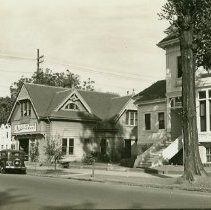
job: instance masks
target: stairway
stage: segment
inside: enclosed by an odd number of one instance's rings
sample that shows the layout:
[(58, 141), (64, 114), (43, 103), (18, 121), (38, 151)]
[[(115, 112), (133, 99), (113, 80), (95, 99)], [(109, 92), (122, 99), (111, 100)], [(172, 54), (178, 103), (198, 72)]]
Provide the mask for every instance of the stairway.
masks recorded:
[(158, 166), (163, 165), (163, 162), (166, 161), (170, 160), (177, 152), (179, 152), (183, 145), (182, 141), (182, 137), (181, 136), (172, 142), (173, 141), (160, 141), (155, 143), (148, 149), (143, 153), (137, 156), (137, 159), (135, 160), (134, 167), (137, 168), (143, 168), (154, 167)]

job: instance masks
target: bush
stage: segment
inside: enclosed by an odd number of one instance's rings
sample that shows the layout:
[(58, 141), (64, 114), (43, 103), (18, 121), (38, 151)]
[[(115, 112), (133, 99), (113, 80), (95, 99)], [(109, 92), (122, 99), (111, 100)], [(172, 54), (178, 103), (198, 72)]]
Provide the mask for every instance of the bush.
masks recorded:
[(136, 157), (133, 157), (129, 158), (121, 159), (120, 164), (120, 166), (129, 167), (129, 168), (133, 168), (135, 160), (136, 160)]
[(107, 163), (111, 161), (111, 159), (109, 155), (107, 154), (99, 154), (98, 158), (99, 162)]
[(87, 154), (83, 157), (82, 162), (83, 164), (88, 165), (92, 165), (95, 160), (94, 156), (91, 154)]

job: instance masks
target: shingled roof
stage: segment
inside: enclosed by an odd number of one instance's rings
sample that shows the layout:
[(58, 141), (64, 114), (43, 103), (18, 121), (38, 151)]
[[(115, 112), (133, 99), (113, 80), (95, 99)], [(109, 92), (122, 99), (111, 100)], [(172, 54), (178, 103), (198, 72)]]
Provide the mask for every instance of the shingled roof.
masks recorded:
[(118, 114), (131, 97), (132, 96), (127, 96), (121, 97), (117, 94), (109, 93), (105, 93), (93, 91), (85, 91), (79, 90), (78, 92), (88, 105), (93, 113), (78, 112), (72, 111), (65, 111), (61, 110), (57, 111), (56, 110), (63, 101), (70, 95), (73, 90), (67, 88), (48, 86), (28, 83), (24, 84), (27, 90), (39, 118), (43, 118), (64, 119), (73, 119), (77, 120), (81, 119), (88, 120), (106, 119), (114, 116)]
[(167, 46), (173, 44), (179, 43), (178, 34), (176, 31), (175, 33), (171, 33), (169, 34), (156, 45), (159, 47), (165, 49), (166, 47)]
[(166, 97), (166, 80), (161, 80), (159, 81), (158, 81), (153, 84), (152, 85), (141, 92), (134, 96), (134, 99), (136, 99), (135, 103), (148, 101), (152, 100), (157, 99), (165, 99)]

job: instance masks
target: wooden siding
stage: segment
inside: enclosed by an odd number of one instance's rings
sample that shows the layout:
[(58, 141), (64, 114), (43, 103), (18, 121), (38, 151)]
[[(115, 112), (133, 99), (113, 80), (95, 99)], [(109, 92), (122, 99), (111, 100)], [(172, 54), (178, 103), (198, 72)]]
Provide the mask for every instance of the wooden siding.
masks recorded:
[[(155, 142), (166, 138), (166, 108), (167, 110), (166, 104), (164, 101), (163, 103), (159, 103), (144, 105), (140, 106), (138, 112), (138, 144), (154, 143)], [(159, 131), (158, 124), (158, 113), (160, 112), (164, 112), (165, 116), (165, 129), (160, 129)], [(145, 114), (149, 114), (147, 113), (151, 114), (151, 130), (146, 130), (145, 127)]]
[(51, 124), (51, 129), (50, 127), (51, 133), (50, 132), (51, 138), (57, 138), (60, 142), (62, 138), (74, 138), (74, 151), (73, 155), (69, 155), (67, 158), (71, 159), (69, 160), (74, 160), (79, 161), (81, 160), (84, 154), (83, 147), (83, 140), (86, 138), (93, 139), (95, 135), (93, 130), (94, 124), (85, 123), (77, 122), (72, 122), (52, 121)]

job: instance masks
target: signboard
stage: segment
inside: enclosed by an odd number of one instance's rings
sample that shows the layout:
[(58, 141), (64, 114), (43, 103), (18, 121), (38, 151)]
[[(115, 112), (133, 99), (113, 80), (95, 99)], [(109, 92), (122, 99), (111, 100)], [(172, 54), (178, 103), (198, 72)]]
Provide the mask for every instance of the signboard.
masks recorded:
[(36, 123), (32, 123), (34, 124), (24, 124), (14, 125), (14, 133), (22, 133), (35, 132), (37, 129)]

